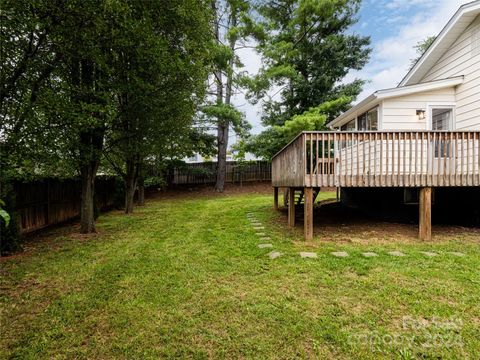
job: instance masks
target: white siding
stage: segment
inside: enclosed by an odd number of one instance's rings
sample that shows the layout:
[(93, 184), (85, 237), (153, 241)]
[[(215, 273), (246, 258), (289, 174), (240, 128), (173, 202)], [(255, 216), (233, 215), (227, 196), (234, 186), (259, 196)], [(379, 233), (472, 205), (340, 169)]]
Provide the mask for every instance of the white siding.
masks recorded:
[(455, 103), (456, 97), (454, 88), (443, 89), (388, 99), (384, 100), (382, 104), (382, 120), (381, 129), (386, 131), (393, 130), (428, 130), (427, 124), (427, 120), (418, 120), (416, 113), (417, 110), (423, 110), (427, 111), (427, 105), (433, 103), (437, 105), (442, 104), (449, 105)]
[(456, 88), (456, 130), (480, 130), (480, 24), (480, 16), (478, 16), (466, 30), (428, 72), (420, 82), (425, 82), (457, 76), (464, 75), (465, 79), (464, 83)]

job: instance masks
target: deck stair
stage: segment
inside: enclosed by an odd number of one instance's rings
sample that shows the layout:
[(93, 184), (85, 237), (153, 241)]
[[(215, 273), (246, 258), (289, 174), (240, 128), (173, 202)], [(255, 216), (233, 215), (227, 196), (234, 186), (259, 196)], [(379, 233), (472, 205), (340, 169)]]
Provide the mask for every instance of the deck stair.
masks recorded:
[[(304, 189), (297, 189), (299, 190), (295, 190), (295, 202), (296, 206), (304, 204)], [(284, 205), (288, 207), (289, 196), (288, 192), (291, 190), (287, 189), (286, 189), (284, 193)], [(316, 189), (315, 189), (313, 193), (315, 203), (315, 201), (320, 192), (320, 190)]]

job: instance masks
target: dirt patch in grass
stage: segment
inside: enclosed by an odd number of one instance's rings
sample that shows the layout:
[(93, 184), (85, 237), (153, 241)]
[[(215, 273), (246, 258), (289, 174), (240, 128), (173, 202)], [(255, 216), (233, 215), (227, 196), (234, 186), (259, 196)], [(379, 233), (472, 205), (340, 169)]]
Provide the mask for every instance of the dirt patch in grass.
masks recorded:
[[(344, 207), (337, 203), (329, 203), (315, 208), (314, 213), (314, 231), (315, 237), (314, 242), (353, 243), (409, 243), (414, 242), (418, 243), (418, 224), (410, 223), (389, 222), (364, 214), (360, 210)], [(432, 242), (448, 240), (459, 240), (476, 243), (480, 243), (480, 228), (469, 228), (460, 226), (446, 225), (433, 225), (432, 234), (433, 237)], [(287, 221), (287, 208), (282, 208), (279, 214), (274, 218), (274, 222), (285, 225)], [(296, 220), (296, 230), (302, 231), (303, 219), (303, 210), (301, 206), (297, 209)], [(299, 239), (304, 244), (303, 240)]]

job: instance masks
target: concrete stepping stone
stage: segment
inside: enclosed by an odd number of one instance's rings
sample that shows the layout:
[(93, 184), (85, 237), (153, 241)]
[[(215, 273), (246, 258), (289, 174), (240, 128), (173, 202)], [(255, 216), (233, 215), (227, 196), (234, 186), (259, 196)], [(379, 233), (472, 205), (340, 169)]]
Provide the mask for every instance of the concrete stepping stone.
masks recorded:
[(347, 257), (350, 255), (346, 252), (331, 252), (331, 256), (332, 255), (336, 257)]
[(271, 244), (260, 244), (259, 243), (258, 248), (262, 249), (267, 248), (273, 248), (273, 245)]
[(302, 259), (303, 258), (316, 258), (318, 257), (316, 253), (312, 252), (301, 252), (299, 253)]
[(460, 252), (450, 252), (450, 254), (456, 256), (461, 257), (465, 256), (465, 254)]
[(373, 252), (365, 252), (361, 254), (365, 257), (377, 257), (378, 255), (377, 253)]
[(438, 253), (425, 251), (422, 251), (421, 253), (426, 256), (429, 257), (434, 257), (438, 255)]
[(257, 232), (255, 235), (263, 237), (264, 236), (266, 236), (266, 234), (262, 232)]
[(267, 236), (264, 236), (259, 239), (263, 241), (271, 240), (271, 237)]
[(273, 251), (268, 254), (268, 255), (270, 259), (275, 259), (281, 256), (283, 254), (277, 251)]
[(392, 256), (402, 257), (406, 255), (402, 252), (398, 251), (392, 251), (387, 253)]
[(252, 222), (252, 225), (255, 226), (262, 226), (262, 223), (258, 222)]
[(260, 226), (254, 226), (254, 230), (264, 230), (265, 228), (266, 227)]

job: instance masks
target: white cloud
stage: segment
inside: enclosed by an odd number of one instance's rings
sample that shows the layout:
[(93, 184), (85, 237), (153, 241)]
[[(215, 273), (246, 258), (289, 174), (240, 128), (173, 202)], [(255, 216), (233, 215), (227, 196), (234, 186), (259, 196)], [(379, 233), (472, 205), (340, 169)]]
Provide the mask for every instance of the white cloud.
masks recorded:
[(385, 7), (389, 9), (408, 9), (414, 6), (431, 6), (431, 5), (436, 3), (436, 1), (434, 0), (390, 0), (385, 3)]
[(416, 4), (420, 10), (399, 26), (397, 34), (374, 44), (370, 62), (362, 71), (352, 73), (348, 78), (358, 77), (370, 81), (365, 87), (358, 100), (360, 100), (376, 90), (386, 88), (395, 87), (407, 73), (412, 59), (416, 57), (414, 46), (420, 41), (431, 35), (437, 35), (460, 6), (469, 0), (392, 0), (385, 4), (386, 8), (398, 10), (394, 18), (399, 21), (398, 16), (405, 16), (406, 11)]

